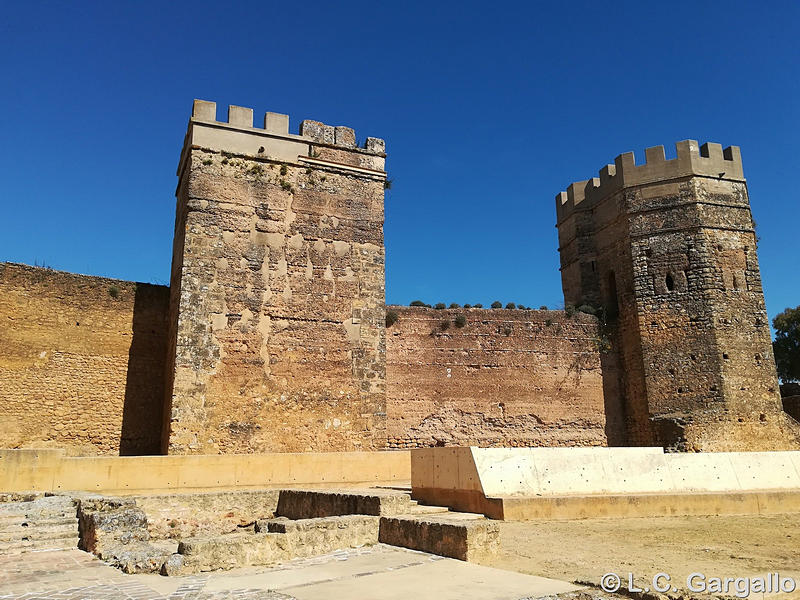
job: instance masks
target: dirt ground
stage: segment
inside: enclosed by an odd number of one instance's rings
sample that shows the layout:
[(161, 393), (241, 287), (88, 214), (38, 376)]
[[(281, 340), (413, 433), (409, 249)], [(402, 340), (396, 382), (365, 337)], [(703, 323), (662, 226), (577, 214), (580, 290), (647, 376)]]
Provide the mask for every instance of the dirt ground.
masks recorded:
[[(555, 521), (501, 522), (501, 553), (490, 565), (525, 573), (598, 585), (602, 576), (610, 571), (621, 576), (623, 589), (627, 588), (628, 574), (633, 573), (639, 588), (651, 587), (655, 574), (667, 573), (678, 593), (688, 594), (686, 578), (690, 573), (700, 572), (706, 577), (705, 584), (710, 587), (712, 577), (765, 577), (767, 573), (779, 572), (781, 578), (790, 576), (797, 584), (796, 592), (777, 594), (775, 598), (800, 598), (800, 515), (673, 517)], [(728, 593), (719, 596), (736, 597), (736, 585), (731, 582)], [(750, 593), (750, 598), (766, 597), (760, 593)], [(702, 580), (694, 579), (695, 586), (702, 584)]]

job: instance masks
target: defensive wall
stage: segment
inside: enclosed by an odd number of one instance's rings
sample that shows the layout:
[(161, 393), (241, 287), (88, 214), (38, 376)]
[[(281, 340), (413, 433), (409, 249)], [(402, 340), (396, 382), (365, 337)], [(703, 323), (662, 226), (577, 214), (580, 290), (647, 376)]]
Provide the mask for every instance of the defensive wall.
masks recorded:
[[(446, 310), (392, 306), (399, 319), (387, 330), (386, 439), (381, 448), (396, 449), (442, 445), (539, 446), (601, 446), (618, 444), (623, 434), (614, 375), (614, 356), (600, 351), (604, 342), (597, 318), (586, 314), (549, 310), (468, 309)], [(12, 325), (0, 331), (5, 352), (0, 373), (0, 420), (3, 424), (0, 446), (28, 448), (60, 447), (75, 455), (159, 454), (167, 340), (168, 288), (4, 263), (0, 267), (0, 315)], [(336, 429), (335, 417), (310, 413), (321, 429)], [(253, 426), (266, 429), (275, 425), (264, 419)], [(459, 314), (466, 319), (462, 327), (455, 324)], [(288, 417), (281, 418), (281, 427), (288, 427)]]
[(389, 306), (398, 318), (387, 330), (387, 414), (388, 448), (468, 445), (497, 446), (601, 446), (619, 444), (623, 434), (614, 357), (602, 351), (606, 342), (596, 317), (578, 312), (570, 316), (557, 310), (443, 309)]
[(254, 127), (253, 109), (230, 106), (226, 122), (216, 120), (216, 103), (197, 100), (194, 105), (179, 163), (171, 287), (168, 379), (164, 415), (163, 451), (172, 454), (246, 453), (379, 449), (385, 446), (385, 385), (383, 201), (385, 180), (383, 140), (368, 137), (360, 148), (352, 129), (307, 120), (300, 123), (299, 134), (289, 133), (289, 116), (266, 112), (262, 127)]
[(62, 447), (74, 454), (159, 454), (161, 438), (161, 410), (163, 402), (167, 312), (170, 291), (167, 287), (79, 275), (15, 264), (0, 263), (0, 441), (0, 447)]
[(800, 446), (800, 426), (782, 410), (756, 253), (756, 241), (739, 150), (687, 140), (676, 145), (676, 157), (667, 161), (663, 147), (648, 148), (645, 164), (637, 165), (632, 153), (622, 154), (594, 179), (573, 184), (555, 199), (565, 305), (591, 304), (602, 318), (559, 311), (393, 308), (399, 319), (386, 328), (383, 228), (386, 153), (383, 139), (367, 138), (359, 145), (353, 129), (306, 120), (291, 134), (287, 115), (268, 112), (256, 127), (252, 109), (230, 105), (226, 121), (218, 120), (215, 102), (195, 102), (179, 160), (171, 280), (169, 288), (72, 274), (0, 263), (0, 365), (0, 447), (62, 447), (74, 454), (252, 454), (375, 450), (457, 445), (506, 446), (658, 446), (687, 451), (780, 450)]
[(663, 145), (646, 149), (646, 163), (636, 166), (633, 153), (622, 154), (600, 171), (599, 177), (576, 183), (556, 197), (562, 280), (566, 304), (588, 303), (606, 309), (613, 349), (619, 358), (620, 387), (629, 445), (659, 446), (688, 451), (782, 450), (800, 447), (800, 427), (782, 411), (756, 249), (757, 245), (739, 148), (686, 140), (676, 144), (676, 157), (667, 161)]

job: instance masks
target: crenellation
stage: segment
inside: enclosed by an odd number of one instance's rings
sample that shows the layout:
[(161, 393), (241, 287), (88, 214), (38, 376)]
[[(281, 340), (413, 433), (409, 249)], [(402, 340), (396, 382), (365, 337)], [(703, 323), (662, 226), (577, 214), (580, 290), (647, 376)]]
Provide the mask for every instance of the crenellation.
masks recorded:
[(264, 129), (269, 132), (274, 133), (288, 135), (289, 133), (289, 116), (285, 114), (270, 112), (266, 112), (264, 118)]
[(193, 103), (193, 107), (192, 118), (204, 121), (216, 122), (216, 102), (213, 102), (195, 99)]
[[(573, 189), (572, 195), (568, 192), (566, 197), (561, 194), (557, 195), (557, 217), (559, 222), (565, 220), (576, 210), (588, 210), (607, 197), (620, 191), (623, 187), (628, 188), (696, 176), (711, 177), (719, 180), (744, 182), (740, 149), (734, 145), (723, 149), (720, 144), (708, 142), (700, 146), (696, 140), (685, 140), (676, 143), (676, 158), (667, 161), (664, 146), (649, 147), (645, 151), (645, 163), (637, 165), (633, 151), (617, 155), (614, 165), (607, 165), (600, 170), (598, 178), (574, 183), (569, 187)], [(575, 187), (586, 187), (579, 193), (575, 192)]]
[(253, 109), (232, 105), (230, 105), (228, 109), (228, 124), (240, 127), (253, 128)]
[[(660, 445), (672, 450), (712, 451), (748, 449), (789, 449), (800, 445), (800, 426), (786, 418), (778, 406), (777, 386), (763, 297), (760, 289), (753, 228), (739, 148), (686, 140), (676, 143), (676, 157), (667, 161), (663, 145), (645, 149), (646, 163), (637, 166), (633, 152), (618, 155), (613, 166), (587, 182), (581, 195), (575, 183), (559, 196), (558, 227), (565, 303), (601, 305), (609, 317), (610, 334), (620, 363), (619, 384), (625, 407), (628, 444)], [(754, 371), (748, 358), (759, 355), (759, 365), (769, 365)]]
[(304, 119), (297, 134), (289, 133), (289, 115), (265, 112), (262, 128), (254, 125), (252, 108), (229, 105), (226, 123), (216, 120), (216, 103), (195, 99), (179, 162), (171, 279), (169, 288), (78, 276), (0, 263), (0, 310), (15, 326), (0, 330), (0, 440), (5, 445), (59, 444), (81, 453), (156, 452), (179, 454), (371, 450), (459, 444), (526, 446), (660, 445), (673, 452), (800, 448), (800, 426), (782, 412), (756, 250), (757, 245), (739, 147), (685, 140), (677, 143), (675, 157), (668, 160), (663, 145), (646, 148), (642, 165), (631, 152), (621, 154), (591, 179), (575, 182), (555, 197), (564, 302), (580, 310), (433, 309), (385, 306), (384, 198), (386, 182), (384, 139), (368, 137), (359, 149), (353, 128)]

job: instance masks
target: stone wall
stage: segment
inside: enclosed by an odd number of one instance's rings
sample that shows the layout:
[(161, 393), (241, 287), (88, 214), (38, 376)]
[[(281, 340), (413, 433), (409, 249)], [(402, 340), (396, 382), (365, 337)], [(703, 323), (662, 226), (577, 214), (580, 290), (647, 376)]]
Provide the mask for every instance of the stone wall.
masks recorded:
[(0, 448), (61, 447), (73, 454), (158, 454), (161, 434), (161, 408), (164, 390), (165, 329), (169, 291), (167, 287), (79, 275), (16, 264), (0, 263), (0, 409)]
[(171, 453), (234, 453), (373, 449), (385, 447), (384, 249), (383, 245), (384, 141), (368, 137), (363, 148), (357, 147), (353, 130), (304, 120), (300, 135), (288, 134), (288, 116), (267, 112), (263, 128), (253, 126), (253, 110), (230, 106), (227, 123), (217, 122), (215, 103), (196, 101), (180, 162), (172, 279), (171, 323), (176, 362), (169, 366), (171, 383), (166, 405), (165, 450)]
[[(621, 443), (616, 369), (611, 355), (598, 352), (601, 335), (596, 318), (579, 312), (571, 317), (562, 311), (487, 309), (442, 310), (391, 306), (386, 309), (397, 313), (398, 319), (387, 331), (387, 423), (389, 448), (465, 445), (494, 446), (596, 446)], [(467, 322), (458, 328), (456, 318), (462, 314)], [(604, 392), (603, 369), (610, 387)], [(605, 414), (608, 409), (611, 419), (607, 422)]]
[(800, 427), (782, 411), (756, 252), (756, 240), (739, 150), (689, 140), (676, 144), (677, 158), (666, 161), (663, 146), (646, 150), (647, 163), (636, 166), (632, 152), (620, 156), (595, 179), (574, 184), (556, 199), (565, 302), (601, 304), (607, 310), (620, 362), (629, 442), (636, 445), (660, 445), (674, 450), (721, 451), (791, 449), (800, 446)]

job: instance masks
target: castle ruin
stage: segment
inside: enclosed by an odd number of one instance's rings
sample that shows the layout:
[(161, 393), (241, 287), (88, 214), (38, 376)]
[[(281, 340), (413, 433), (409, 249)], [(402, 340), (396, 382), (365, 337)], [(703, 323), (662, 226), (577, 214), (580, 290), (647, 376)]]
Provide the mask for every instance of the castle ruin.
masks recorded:
[[(683, 451), (794, 449), (800, 447), (800, 425), (782, 411), (756, 253), (756, 240), (738, 148), (686, 141), (677, 144), (677, 157), (667, 161), (662, 147), (647, 149), (647, 164), (635, 165), (633, 153), (623, 154), (591, 180), (576, 183), (555, 198), (565, 305), (593, 305), (600, 315), (544, 310), (391, 308), (399, 316), (392, 328), (385, 325), (383, 210), (386, 154), (383, 139), (368, 138), (358, 146), (354, 130), (307, 120), (291, 135), (288, 116), (267, 112), (262, 126), (254, 127), (252, 109), (230, 106), (227, 122), (216, 121), (216, 103), (196, 100), (179, 161), (172, 271), (169, 288), (69, 274), (5, 263), (0, 265), (0, 318), (11, 326), (0, 329), (0, 447), (64, 447), (77, 454), (209, 454), (367, 450), (453, 445), (510, 446), (560, 446), (657, 445)], [(461, 315), (463, 327), (441, 326)]]

